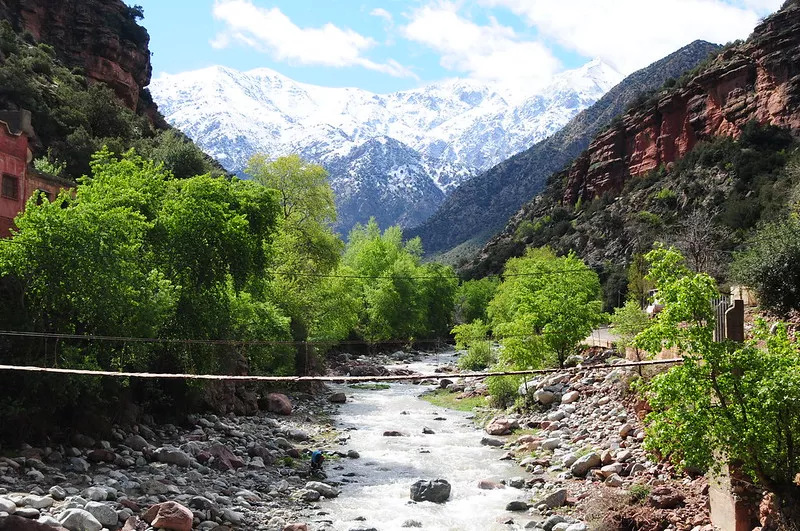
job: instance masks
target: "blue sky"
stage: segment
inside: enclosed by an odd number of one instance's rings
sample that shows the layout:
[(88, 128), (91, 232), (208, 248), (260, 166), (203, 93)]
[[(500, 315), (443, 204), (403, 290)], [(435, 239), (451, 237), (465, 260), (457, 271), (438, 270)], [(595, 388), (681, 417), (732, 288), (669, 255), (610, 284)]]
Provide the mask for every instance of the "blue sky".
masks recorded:
[(218, 64), (242, 70), (267, 67), (299, 81), (326, 86), (354, 86), (381, 93), (411, 88), (450, 77), (464, 77), (520, 89), (544, 85), (555, 74), (599, 57), (625, 75), (643, 67), (697, 38), (722, 43), (747, 36), (760, 18), (777, 9), (784, 0), (288, 0), (132, 0), (127, 3), (142, 5), (145, 17), (142, 23), (150, 33), (154, 77), (164, 73), (174, 74)]

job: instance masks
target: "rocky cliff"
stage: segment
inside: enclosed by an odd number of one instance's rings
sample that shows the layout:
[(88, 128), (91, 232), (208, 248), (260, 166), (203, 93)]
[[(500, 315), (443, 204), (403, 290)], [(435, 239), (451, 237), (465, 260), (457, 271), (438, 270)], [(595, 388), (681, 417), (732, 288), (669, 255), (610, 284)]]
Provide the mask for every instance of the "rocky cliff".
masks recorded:
[(8, 20), (17, 32), (28, 32), (38, 41), (52, 45), (60, 59), (66, 64), (83, 68), (88, 78), (108, 84), (130, 110), (150, 113), (151, 102), (146, 95), (140, 108), (140, 94), (150, 81), (151, 74), (150, 53), (148, 48), (149, 36), (146, 30), (136, 22), (141, 16), (141, 12), (124, 4), (121, 0), (0, 0), (0, 18)]
[(698, 71), (688, 76), (674, 88), (663, 92), (629, 111), (609, 129), (595, 137), (587, 150), (577, 158), (568, 170), (563, 198), (564, 204), (574, 204), (580, 199), (587, 201), (601, 196), (606, 192), (618, 193), (628, 178), (640, 176), (662, 165), (668, 165), (684, 156), (700, 141), (719, 136), (738, 137), (745, 123), (752, 121), (800, 130), (800, 1), (790, 0), (781, 10), (756, 27), (750, 39), (742, 44), (731, 46)]

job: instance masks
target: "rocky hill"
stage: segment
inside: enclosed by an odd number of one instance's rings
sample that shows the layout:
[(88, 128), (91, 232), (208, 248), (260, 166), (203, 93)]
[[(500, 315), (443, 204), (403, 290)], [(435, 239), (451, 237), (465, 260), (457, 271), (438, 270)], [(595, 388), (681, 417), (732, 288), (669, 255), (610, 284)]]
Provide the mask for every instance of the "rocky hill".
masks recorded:
[(563, 252), (574, 249), (595, 266), (612, 263), (624, 265), (636, 253), (647, 248), (656, 239), (680, 239), (692, 219), (704, 225), (709, 234), (716, 231), (715, 246), (733, 245), (759, 222), (783, 213), (794, 182), (792, 169), (796, 163), (792, 135), (800, 131), (800, 72), (796, 66), (800, 57), (800, 2), (793, 0), (758, 26), (746, 42), (731, 44), (713, 58), (676, 81), (646, 96), (593, 140), (589, 146), (566, 170), (551, 177), (547, 191), (523, 207), (466, 269), (475, 276), (499, 271), (507, 258), (522, 253), (526, 246), (550, 245)]
[[(149, 36), (146, 30), (137, 23), (142, 14), (119, 0), (64, 0), (56, 2), (43, 0), (0, 0), (0, 19), (8, 20), (18, 33), (29, 32), (36, 41), (52, 45), (58, 57), (65, 64), (81, 67), (88, 78), (104, 83), (111, 87), (128, 108), (135, 111), (139, 104), (142, 90), (149, 84), (152, 70), (150, 61)], [(145, 96), (143, 103), (150, 105), (149, 96)]]
[(562, 169), (587, 147), (594, 134), (604, 127), (642, 92), (659, 87), (668, 79), (678, 77), (685, 71), (694, 67), (719, 46), (702, 41), (696, 41), (647, 67), (628, 76), (590, 107), (578, 114), (560, 131), (472, 179), (457, 189), (428, 221), (410, 231), (410, 235), (421, 237), (427, 253), (438, 254), (464, 244), (473, 246), (475, 252), (493, 235), (500, 231), (509, 218), (527, 201), (543, 190), (548, 175)]

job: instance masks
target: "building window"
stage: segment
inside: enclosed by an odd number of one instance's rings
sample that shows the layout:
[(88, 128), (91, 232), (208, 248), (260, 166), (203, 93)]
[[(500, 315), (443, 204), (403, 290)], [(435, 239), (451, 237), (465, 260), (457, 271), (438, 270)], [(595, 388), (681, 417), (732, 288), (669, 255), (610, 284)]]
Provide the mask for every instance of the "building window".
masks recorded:
[(15, 200), (19, 199), (19, 178), (9, 175), (2, 175), (2, 195), (3, 197)]

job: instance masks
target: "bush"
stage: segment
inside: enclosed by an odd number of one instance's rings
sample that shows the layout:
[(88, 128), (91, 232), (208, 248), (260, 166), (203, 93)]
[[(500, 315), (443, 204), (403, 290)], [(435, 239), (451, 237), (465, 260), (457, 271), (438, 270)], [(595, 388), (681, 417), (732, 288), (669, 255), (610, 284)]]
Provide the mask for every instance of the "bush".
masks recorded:
[(735, 255), (732, 271), (733, 278), (755, 290), (762, 306), (767, 309), (783, 315), (794, 309), (800, 309), (800, 223), (796, 219), (765, 225), (752, 239), (750, 248), (745, 252)]
[[(514, 403), (518, 395), (518, 390), (521, 379), (517, 376), (491, 376), (486, 379), (487, 388), (490, 394), (490, 406), (501, 408), (505, 408)], [(491, 371), (498, 372), (504, 371), (510, 368), (502, 364), (491, 367)]]
[(482, 370), (488, 367), (493, 362), (493, 357), (490, 343), (487, 341), (480, 341), (472, 344), (468, 349), (467, 353), (459, 358), (457, 364), (460, 369), (474, 371)]

